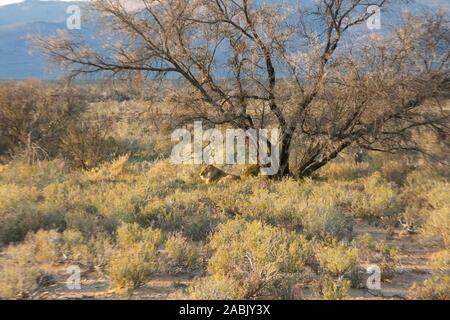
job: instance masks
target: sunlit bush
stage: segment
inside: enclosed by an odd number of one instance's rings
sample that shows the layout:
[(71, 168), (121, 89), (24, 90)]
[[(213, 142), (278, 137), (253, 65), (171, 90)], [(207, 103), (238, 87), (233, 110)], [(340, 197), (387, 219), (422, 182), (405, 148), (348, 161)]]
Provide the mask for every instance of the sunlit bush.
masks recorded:
[(209, 245), (214, 252), (209, 261), (208, 269), (214, 280), (221, 284), (226, 279), (230, 279), (237, 286), (231, 298), (245, 299), (252, 298), (262, 295), (267, 294), (277, 297), (289, 297), (291, 283), (304, 269), (310, 253), (307, 241), (281, 228), (273, 227), (257, 221), (249, 223), (242, 220), (232, 220), (220, 226), (218, 231), (214, 234)]
[(316, 258), (318, 261), (323, 272), (331, 275), (340, 279), (345, 273), (350, 272), (357, 266), (358, 262), (358, 250), (355, 248), (349, 247), (342, 242), (333, 241), (332, 243), (328, 244), (321, 245), (316, 248)]
[(398, 209), (396, 206), (396, 199), (397, 195), (396, 191), (392, 185), (383, 179), (379, 173), (375, 173), (367, 179), (363, 180), (360, 192), (356, 193), (352, 201), (351, 207), (356, 216), (360, 217), (369, 218), (371, 219), (384, 217), (395, 214)]
[(361, 264), (370, 265), (374, 264), (381, 268), (381, 280), (390, 279), (394, 276), (400, 264), (399, 248), (393, 244), (388, 244), (384, 241), (375, 241), (369, 234), (362, 234), (352, 242), (358, 249), (358, 256)]
[(49, 211), (45, 210), (45, 200), (42, 196), (37, 188), (31, 187), (23, 187), (11, 184), (0, 185), (0, 199), (3, 199), (0, 203), (0, 243), (8, 243), (23, 240), (28, 233), (32, 231), (36, 231), (40, 229), (55, 229), (64, 225), (64, 217), (58, 212)]
[(37, 290), (39, 286), (39, 279), (41, 274), (35, 263), (35, 258), (33, 249), (26, 244), (22, 244), (17, 246), (11, 246), (7, 248), (0, 258), (0, 297), (3, 298), (15, 299), (20, 298), (27, 298)]
[(108, 272), (112, 286), (118, 288), (135, 288), (144, 284), (146, 279), (148, 279), (152, 272), (156, 271), (158, 267), (157, 256), (157, 252), (158, 248), (161, 243), (161, 234), (160, 230), (154, 229), (144, 229), (135, 224), (124, 224), (118, 229), (117, 234), (118, 249), (111, 257), (109, 264)]
[(312, 290), (315, 296), (322, 298), (325, 300), (344, 300), (349, 298), (349, 293), (351, 286), (351, 282), (346, 279), (338, 279), (325, 275), (312, 283)]
[(203, 260), (199, 251), (199, 250), (192, 241), (184, 237), (181, 234), (177, 233), (169, 236), (164, 245), (164, 262), (166, 271), (170, 274), (177, 274), (183, 272), (192, 272), (200, 270), (203, 266)]
[(408, 295), (409, 299), (426, 300), (450, 300), (450, 271), (449, 267), (450, 263), (450, 253), (448, 250), (444, 250), (433, 255), (430, 260), (430, 264), (432, 268), (432, 276), (420, 284), (415, 283), (410, 287)]

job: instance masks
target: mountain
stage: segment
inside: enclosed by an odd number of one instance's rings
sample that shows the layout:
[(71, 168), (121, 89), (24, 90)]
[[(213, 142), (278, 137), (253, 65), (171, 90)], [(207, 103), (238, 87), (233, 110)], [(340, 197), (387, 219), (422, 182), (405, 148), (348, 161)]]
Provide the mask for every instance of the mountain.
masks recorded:
[(58, 29), (66, 29), (66, 19), (70, 16), (66, 12), (68, 6), (83, 4), (79, 2), (43, 1), (33, 0), (29, 0), (24, 2), (2, 6), (0, 6), (0, 79), (25, 79), (29, 78), (50, 79), (57, 77), (58, 75), (47, 70), (45, 58), (35, 50), (33, 50), (30, 40), (30, 35), (38, 35), (46, 37), (55, 34)]
[[(56, 33), (57, 29), (66, 29), (66, 19), (70, 16), (65, 12), (70, 5), (78, 5), (83, 6), (83, 2), (25, 0), (24, 2), (0, 6), (0, 79), (25, 79), (29, 78), (50, 79), (58, 78), (59, 74), (50, 72), (46, 65), (46, 61), (44, 57), (32, 48), (29, 38), (32, 35), (38, 35), (46, 37)], [(407, 9), (414, 12), (420, 11), (422, 7), (435, 8), (442, 6), (448, 7), (448, 0), (414, 0), (416, 1), (402, 2), (405, 4), (396, 6), (390, 13), (383, 13), (382, 20), (394, 19), (401, 16), (399, 13), (406, 8)], [(93, 39), (95, 31), (84, 24), (79, 32), (88, 39)], [(311, 4), (314, 0), (300, 0), (302, 4)], [(281, 1), (285, 0), (272, 0), (272, 2)], [(295, 2), (299, 0), (286, 0)], [(258, 1), (267, 1), (265, 0), (255, 0)]]

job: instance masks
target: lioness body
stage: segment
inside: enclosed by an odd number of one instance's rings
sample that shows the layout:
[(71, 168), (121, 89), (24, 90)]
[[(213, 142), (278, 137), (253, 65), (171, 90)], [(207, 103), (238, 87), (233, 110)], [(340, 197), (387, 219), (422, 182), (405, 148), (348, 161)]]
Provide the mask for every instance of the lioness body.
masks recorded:
[(240, 177), (235, 175), (229, 174), (222, 170), (216, 167), (211, 165), (207, 165), (201, 170), (200, 175), (201, 179), (204, 181), (208, 184), (216, 182), (220, 184), (240, 180)]

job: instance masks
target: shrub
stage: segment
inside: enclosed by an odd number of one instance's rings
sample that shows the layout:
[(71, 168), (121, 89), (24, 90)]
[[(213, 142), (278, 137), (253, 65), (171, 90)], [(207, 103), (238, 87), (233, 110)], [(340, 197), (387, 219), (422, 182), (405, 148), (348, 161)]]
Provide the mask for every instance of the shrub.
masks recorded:
[(372, 219), (391, 216), (396, 214), (397, 209), (395, 199), (397, 195), (392, 185), (384, 180), (379, 173), (376, 173), (363, 181), (362, 190), (355, 194), (351, 206), (352, 211), (354, 212), (355, 216)]
[(113, 251), (113, 245), (109, 236), (103, 233), (94, 234), (88, 237), (79, 231), (74, 229), (66, 229), (63, 234), (63, 242), (61, 250), (65, 259), (70, 262), (80, 264), (88, 268), (95, 268), (99, 271), (103, 271), (104, 267), (106, 266)]
[(73, 262), (79, 263), (86, 266), (90, 266), (92, 263), (94, 254), (88, 244), (85, 238), (81, 232), (75, 229), (66, 229), (63, 234), (63, 240), (64, 242), (62, 250), (65, 257), (68, 261)]
[(101, 232), (112, 232), (115, 228), (115, 222), (113, 219), (106, 217), (99, 212), (96, 206), (92, 205), (87, 205), (76, 203), (69, 206), (68, 211), (65, 216), (66, 227), (70, 229), (78, 230), (87, 235), (92, 235)]
[(56, 229), (64, 225), (63, 216), (58, 212), (45, 210), (45, 200), (37, 189), (33, 187), (21, 187), (14, 184), (5, 184), (0, 186), (0, 199), (3, 199), (0, 203), (0, 243), (9, 244), (7, 243), (23, 240), (28, 233), (36, 231), (40, 229)]
[(184, 237), (179, 233), (177, 233), (172, 235), (166, 240), (164, 250), (164, 259), (166, 271), (171, 274), (177, 274), (181, 272), (192, 272), (201, 269), (203, 262), (198, 249), (195, 246), (193, 242), (188, 239)]
[(237, 285), (230, 298), (245, 299), (256, 297), (265, 294), (270, 294), (276, 297), (289, 296), (291, 283), (305, 267), (305, 262), (310, 251), (306, 248), (308, 244), (304, 239), (286, 231), (284, 229), (270, 226), (258, 221), (249, 223), (243, 220), (232, 220), (220, 226), (211, 239), (210, 246), (214, 253), (209, 261), (208, 268), (217, 283), (224, 283), (225, 279), (229, 279)]
[(450, 201), (448, 195), (448, 191), (450, 187), (450, 183), (440, 183), (429, 191), (427, 195), (428, 200), (432, 208), (427, 212), (426, 219), (422, 229), (422, 234), (427, 238), (437, 237), (443, 242), (446, 248), (450, 248)]
[(408, 292), (408, 298), (416, 300), (450, 300), (450, 277), (448, 274), (443, 276), (433, 276), (426, 280), (421, 284), (414, 283), (410, 288)]
[(367, 163), (359, 163), (357, 164), (345, 162), (332, 162), (322, 168), (319, 172), (320, 176), (325, 178), (329, 181), (350, 181), (367, 175), (369, 171)]
[(118, 251), (114, 253), (111, 257), (109, 264), (108, 272), (112, 286), (118, 288), (135, 288), (143, 285), (145, 281), (158, 267), (157, 260), (157, 250), (161, 240), (161, 234), (160, 230), (154, 229), (144, 229), (136, 224), (124, 224), (118, 229), (117, 233)]
[(232, 279), (224, 277), (217, 278), (215, 277), (207, 277), (196, 280), (188, 289), (188, 298), (195, 300), (223, 300), (232, 299), (238, 296), (236, 293), (239, 291), (239, 285)]
[(342, 186), (338, 185), (329, 185), (325, 186), (317, 186), (312, 189), (305, 202), (298, 209), (302, 226), (303, 226), (305, 234), (309, 237), (315, 237), (323, 239), (336, 238), (336, 239), (349, 238), (352, 236), (353, 228), (353, 219), (346, 209), (346, 204), (352, 193)]
[(141, 219), (145, 225), (151, 225), (162, 229), (169, 232), (176, 232), (180, 231), (187, 237), (195, 241), (205, 240), (212, 231), (213, 231), (219, 222), (218, 218), (215, 214), (216, 206), (208, 196), (203, 192), (196, 191), (194, 192), (181, 192), (175, 191), (174, 194), (164, 199), (150, 202), (143, 210), (141, 215)]
[(387, 244), (383, 241), (374, 241), (370, 235), (364, 234), (355, 239), (353, 243), (358, 249), (359, 262), (369, 265), (375, 264), (380, 267), (382, 280), (391, 279), (394, 275), (396, 270), (400, 263), (399, 248), (392, 244)]
[(381, 169), (381, 173), (383, 177), (390, 182), (394, 182), (398, 186), (402, 186), (405, 184), (408, 174), (413, 171), (412, 167), (407, 165), (405, 161), (402, 161), (398, 158), (397, 161), (389, 161), (384, 163)]
[(408, 292), (408, 296), (410, 299), (425, 300), (450, 300), (450, 276), (449, 272), (450, 258), (450, 253), (448, 250), (444, 250), (433, 255), (430, 260), (430, 264), (432, 268), (432, 276), (426, 280), (421, 284), (414, 283), (410, 288)]
[(64, 166), (63, 162), (58, 160), (51, 161), (42, 161), (37, 165), (32, 165), (19, 161), (13, 161), (6, 165), (1, 166), (0, 175), (0, 181), (4, 184), (8, 184), (31, 188), (43, 188), (50, 184), (64, 181), (66, 177), (64, 174), (63, 166)]
[[(270, 190), (257, 188), (247, 199), (242, 199), (241, 206), (243, 207), (240, 209), (246, 216), (276, 225), (289, 225), (294, 227), (300, 225), (296, 215), (296, 211), (298, 206), (299, 198), (298, 196), (288, 195)], [(284, 181), (279, 183), (282, 184), (287, 182)]]
[(41, 230), (39, 232), (33, 233), (28, 234), (25, 241), (25, 244), (28, 245), (34, 254), (34, 259), (37, 263), (48, 264), (60, 262), (61, 258), (61, 253), (62, 239), (61, 234), (54, 230), (47, 231)]
[(358, 252), (357, 248), (352, 247), (348, 247), (345, 243), (341, 242), (334, 241), (329, 244), (324, 244), (317, 247), (316, 252), (316, 258), (319, 263), (323, 273), (329, 274), (335, 277), (340, 278), (346, 273), (350, 272), (355, 269), (358, 263)]
[(34, 251), (29, 245), (24, 244), (20, 245), (14, 246), (9, 246), (2, 255), (0, 259), (0, 298), (27, 298), (37, 290), (39, 286), (40, 270), (36, 267)]
[(81, 120), (71, 121), (68, 125), (66, 131), (61, 139), (61, 152), (66, 162), (73, 168), (81, 168), (84, 170), (95, 168), (103, 162), (112, 159), (118, 152), (117, 146), (115, 140), (107, 135), (109, 131), (108, 129), (110, 125), (107, 120), (98, 118), (98, 117), (87, 121)]
[(0, 135), (2, 139), (2, 149), (4, 154), (23, 155), (28, 163), (34, 163), (47, 159), (52, 159), (57, 156), (60, 149), (61, 138), (64, 134), (69, 122), (77, 118), (80, 112), (85, 108), (86, 104), (79, 94), (73, 90), (61, 90), (55, 94), (58, 88), (51, 88), (39, 82), (26, 81), (0, 86)]
[(351, 282), (346, 279), (336, 279), (326, 275), (313, 282), (312, 286), (312, 290), (315, 295), (322, 298), (326, 300), (343, 300), (348, 299), (349, 295), (349, 291), (351, 287)]

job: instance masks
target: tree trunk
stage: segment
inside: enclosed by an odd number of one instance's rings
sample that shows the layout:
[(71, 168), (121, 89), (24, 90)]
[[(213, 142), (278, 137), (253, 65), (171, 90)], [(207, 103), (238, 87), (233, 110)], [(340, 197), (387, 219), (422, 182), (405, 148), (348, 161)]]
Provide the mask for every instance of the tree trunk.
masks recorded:
[(286, 176), (290, 175), (289, 161), (290, 153), (290, 148), (292, 140), (292, 132), (288, 129), (286, 130), (282, 130), (282, 132), (280, 142), (279, 166), (279, 168), (278, 172), (274, 177), (274, 178), (279, 179)]

